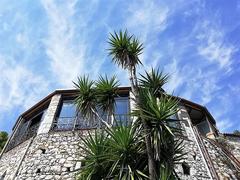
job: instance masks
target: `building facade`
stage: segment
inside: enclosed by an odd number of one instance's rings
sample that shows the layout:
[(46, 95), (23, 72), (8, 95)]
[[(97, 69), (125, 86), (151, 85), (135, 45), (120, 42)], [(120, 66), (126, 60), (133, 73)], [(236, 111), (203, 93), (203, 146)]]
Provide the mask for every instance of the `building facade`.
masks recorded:
[[(82, 137), (87, 136), (87, 131), (97, 128), (98, 122), (96, 119), (90, 122), (84, 119), (81, 115), (76, 113), (76, 108), (73, 101), (76, 96), (77, 90), (56, 90), (20, 116), (14, 125), (12, 133), (0, 156), (0, 180), (25, 179), (74, 179), (76, 175), (76, 171), (82, 166), (80, 161), (83, 157), (80, 146)], [(175, 167), (177, 173), (180, 179), (192, 180), (197, 179), (203, 180), (212, 179), (217, 180), (224, 179), (240, 179), (240, 136), (229, 134), (221, 134), (216, 127), (216, 122), (206, 108), (200, 105), (181, 98), (179, 98), (179, 110), (175, 118), (178, 120), (176, 125), (183, 130), (181, 137), (184, 141), (184, 150), (186, 153), (184, 160)], [(123, 87), (119, 89), (119, 97), (116, 98), (115, 114), (121, 122), (126, 123), (132, 118), (127, 114), (134, 108), (134, 104), (131, 100), (131, 95), (129, 87)]]

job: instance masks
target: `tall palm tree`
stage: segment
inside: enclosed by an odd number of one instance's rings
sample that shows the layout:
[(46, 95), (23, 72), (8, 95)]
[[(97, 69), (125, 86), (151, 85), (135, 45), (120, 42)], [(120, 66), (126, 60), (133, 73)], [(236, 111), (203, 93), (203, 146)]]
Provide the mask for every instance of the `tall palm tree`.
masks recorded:
[(127, 30), (123, 31), (119, 31), (119, 33), (115, 32), (112, 35), (110, 32), (110, 37), (108, 43), (110, 44), (109, 53), (112, 57), (112, 61), (124, 69), (127, 69), (129, 74), (129, 79), (131, 84), (131, 88), (135, 96), (139, 95), (138, 94), (137, 90), (138, 86), (136, 72), (136, 67), (138, 64), (142, 64), (139, 58), (139, 55), (142, 54), (143, 48), (143, 44), (140, 43), (137, 38), (136, 39), (133, 35), (129, 36)]
[[(136, 104), (140, 103), (139, 102), (139, 89), (136, 72), (136, 67), (138, 64), (142, 64), (139, 58), (139, 56), (143, 51), (143, 44), (139, 42), (139, 40), (132, 35), (128, 35), (128, 32), (125, 30), (124, 32), (120, 30), (119, 33), (115, 32), (112, 34), (110, 34), (109, 43), (110, 44), (109, 53), (112, 57), (112, 61), (124, 69), (128, 70), (132, 93), (134, 94)], [(156, 176), (156, 169), (154, 161), (153, 152), (151, 148), (150, 129), (147, 124), (143, 119), (143, 125), (146, 132), (145, 140), (148, 157), (149, 174), (150, 180), (154, 180)]]

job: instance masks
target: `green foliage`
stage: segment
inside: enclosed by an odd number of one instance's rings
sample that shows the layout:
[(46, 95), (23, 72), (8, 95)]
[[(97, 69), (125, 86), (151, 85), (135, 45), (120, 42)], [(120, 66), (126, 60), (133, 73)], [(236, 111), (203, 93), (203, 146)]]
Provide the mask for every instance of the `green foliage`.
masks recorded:
[(89, 133), (88, 134), (87, 138), (82, 138), (83, 144), (82, 143), (81, 148), (85, 154), (85, 158), (82, 162), (84, 165), (81, 169), (79, 173), (78, 179), (81, 180), (102, 179), (106, 177), (108, 173), (108, 169), (110, 168), (110, 162), (107, 161), (109, 151), (108, 140), (108, 136), (102, 131), (95, 131), (95, 134), (93, 135)]
[(96, 90), (97, 100), (97, 104), (101, 110), (102, 110), (105, 112), (112, 112), (114, 108), (115, 100), (116, 95), (117, 97), (117, 92), (119, 84), (119, 83), (114, 75), (110, 80), (107, 76), (104, 77), (100, 76), (98, 81), (96, 83)]
[(77, 105), (77, 109), (81, 111), (82, 115), (90, 119), (94, 116), (94, 112), (92, 112), (96, 110), (96, 104), (97, 100), (96, 96), (96, 92), (94, 88), (94, 81), (90, 80), (88, 76), (84, 76), (82, 77), (78, 77), (78, 81), (77, 82), (73, 82), (75, 86), (75, 88), (79, 91), (75, 100), (75, 104)]
[[(86, 117), (90, 120), (92, 120), (98, 117), (98, 119), (102, 117), (102, 115), (107, 113), (109, 116), (113, 113), (115, 101), (115, 97), (117, 96), (117, 91), (119, 84), (115, 76), (109, 79), (106, 75), (105, 77), (99, 76), (99, 80), (95, 81), (90, 80), (88, 76), (81, 76), (83, 77), (78, 77), (78, 81), (77, 82), (73, 82), (75, 87), (78, 91), (77, 97), (75, 99), (75, 104), (77, 105), (77, 109), (82, 115)], [(101, 119), (105, 124), (106, 126), (106, 124), (105, 120)]]
[[(136, 74), (136, 66), (141, 63), (139, 56), (143, 50), (143, 45), (133, 35), (129, 35), (127, 31), (119, 31), (119, 33), (114, 32), (110, 37), (108, 43), (110, 44), (109, 53), (112, 57), (112, 61), (123, 68), (129, 70), (130, 79), (132, 90), (135, 96), (136, 103), (136, 107), (132, 114), (137, 120), (128, 126), (123, 126), (121, 123), (116, 126), (107, 126), (105, 129), (99, 130), (93, 135), (90, 133), (86, 139), (82, 138), (83, 142), (82, 149), (85, 155), (84, 164), (79, 173), (78, 178), (91, 180), (100, 179), (119, 179), (123, 180), (134, 179), (152, 179), (171, 180), (176, 178), (174, 172), (174, 165), (184, 158), (182, 141), (175, 137), (174, 133), (177, 129), (169, 125), (172, 123), (171, 116), (177, 113), (178, 101), (173, 97), (166, 94), (162, 88), (164, 84), (168, 82), (169, 76), (158, 70), (152, 69), (150, 73), (146, 72), (138, 80)], [(100, 77), (93, 89), (94, 82), (88, 80), (88, 78), (79, 79), (78, 83), (74, 83), (80, 92), (76, 101), (80, 110), (85, 110), (93, 109), (99, 106), (105, 111), (111, 112), (113, 110), (114, 100), (118, 83), (114, 77), (110, 79), (100, 76)], [(153, 154), (153, 158), (149, 158), (151, 154)], [(150, 168), (150, 161), (153, 168)], [(82, 88), (82, 83), (85, 88)], [(82, 89), (84, 93), (81, 93)]]
[(7, 141), (8, 137), (8, 133), (4, 131), (1, 131), (0, 134), (0, 152), (1, 152), (4, 146)]
[(147, 157), (145, 153), (145, 148), (143, 138), (143, 136), (141, 136), (141, 132), (139, 128), (132, 126), (134, 125), (126, 126), (121, 125), (123, 124), (118, 124), (117, 126), (110, 129), (107, 129), (107, 133), (109, 134), (110, 140), (109, 138), (109, 143), (111, 151), (111, 156), (109, 156), (110, 160), (114, 163), (110, 169), (109, 174), (115, 178), (120, 179), (141, 179), (145, 176), (144, 174), (146, 169)]
[(162, 89), (163, 85), (167, 83), (169, 79), (169, 75), (168, 74), (164, 74), (161, 70), (160, 72), (159, 69), (156, 70), (152, 68), (150, 72), (145, 71), (145, 75), (140, 74), (141, 78), (139, 79), (140, 87), (149, 89), (155, 97), (156, 96), (158, 97), (165, 91)]
[(146, 158), (144, 142), (140, 133), (139, 129), (132, 126), (124, 126), (118, 123), (118, 126), (110, 128), (105, 131), (95, 131), (95, 134), (93, 135), (89, 133), (87, 138), (82, 138), (83, 144), (81, 147), (84, 152), (86, 158), (82, 161), (85, 165), (81, 169), (79, 173), (78, 179), (80, 180), (85, 179), (89, 180), (96, 179), (145, 179), (148, 177), (144, 174), (146, 172), (147, 162), (147, 158)]
[(108, 43), (109, 43), (111, 48), (108, 49), (109, 53), (112, 57), (112, 61), (125, 69), (127, 68), (136, 66), (137, 64), (141, 64), (141, 62), (138, 56), (142, 53), (143, 49), (143, 45), (139, 42), (139, 40), (132, 35), (129, 35), (126, 29), (124, 32), (120, 30), (119, 33), (115, 32), (112, 34), (110, 34), (110, 37)]
[[(176, 163), (182, 159), (184, 154), (182, 152), (183, 148), (181, 140), (176, 139), (173, 133), (175, 130), (175, 128), (169, 126), (169, 118), (177, 112), (178, 101), (174, 98), (170, 96), (162, 95), (159, 99), (151, 93), (153, 92), (146, 89), (140, 89), (140, 96), (139, 94), (140, 101), (135, 110), (133, 111), (133, 115), (137, 116), (139, 121), (145, 120), (148, 124), (149, 130), (150, 135), (151, 133), (151, 141), (155, 162), (156, 170), (160, 178), (162, 171), (161, 173), (161, 168), (163, 164), (168, 166), (168, 171), (170, 167), (172, 167), (171, 172), (173, 172), (173, 168), (175, 163)], [(138, 124), (142, 124), (142, 122), (138, 122)]]

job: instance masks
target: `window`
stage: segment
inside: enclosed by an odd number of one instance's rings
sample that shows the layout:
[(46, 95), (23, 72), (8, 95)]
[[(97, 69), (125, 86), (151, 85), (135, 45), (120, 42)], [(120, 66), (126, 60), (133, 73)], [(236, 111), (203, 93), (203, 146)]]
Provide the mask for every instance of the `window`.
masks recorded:
[[(73, 100), (63, 100), (62, 105), (58, 114), (59, 114), (54, 127), (55, 128), (59, 130), (64, 130), (83, 129), (87, 129), (94, 128), (98, 127), (99, 123), (99, 119), (96, 117), (91, 119), (91, 120), (87, 119), (80, 114), (82, 113), (77, 113), (77, 109), (75, 105)], [(128, 118), (129, 110), (129, 98), (127, 97), (118, 97), (115, 99), (115, 103), (114, 112), (116, 121), (121, 122), (124, 124), (127, 124), (129, 117)], [(104, 113), (99, 109), (97, 110), (99, 114), (104, 120), (108, 121), (107, 117), (107, 113)]]
[(74, 125), (74, 121), (76, 116), (76, 106), (75, 106), (73, 101), (71, 100), (65, 100), (62, 102), (62, 106), (60, 111), (59, 116), (57, 120), (57, 128), (60, 129), (72, 129)]
[(206, 134), (210, 132), (210, 128), (208, 122), (205, 120), (200, 123), (196, 125), (199, 131), (202, 135), (206, 136)]
[(176, 128), (180, 128), (180, 124), (176, 114), (171, 115), (168, 119), (169, 119), (168, 124), (170, 127)]
[(182, 163), (183, 174), (186, 175), (190, 175), (190, 166), (185, 162)]
[(36, 112), (34, 112), (30, 115), (21, 120), (21, 121), (15, 133), (15, 134), (9, 143), (7, 147), (7, 151), (11, 149), (24, 141), (32, 137), (37, 134), (37, 132), (41, 122), (43, 119), (46, 113), (46, 109)]
[(35, 135), (36, 134), (41, 122), (45, 116), (46, 112), (45, 114), (46, 110), (43, 111), (39, 113), (35, 116), (29, 120), (29, 124), (27, 132), (27, 137), (26, 137), (27, 139)]
[(129, 98), (127, 97), (120, 97), (115, 99), (115, 106), (114, 113), (116, 121), (119, 122), (119, 121), (126, 125), (128, 121), (129, 117)]

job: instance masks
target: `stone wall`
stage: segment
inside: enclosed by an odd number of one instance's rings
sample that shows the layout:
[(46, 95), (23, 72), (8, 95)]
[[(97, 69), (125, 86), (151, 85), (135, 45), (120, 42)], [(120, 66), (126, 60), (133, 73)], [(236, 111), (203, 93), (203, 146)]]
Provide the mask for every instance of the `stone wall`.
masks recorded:
[[(205, 163), (199, 148), (190, 125), (190, 119), (187, 112), (184, 107), (180, 107), (180, 111), (178, 113), (178, 117), (181, 121), (180, 120), (181, 127), (183, 131), (182, 133), (182, 137), (184, 140), (184, 153), (186, 153), (185, 158), (180, 164), (176, 166), (176, 171), (180, 178), (180, 179), (187, 180), (205, 180), (210, 179), (210, 177)], [(183, 164), (188, 165), (190, 169), (190, 173), (189, 175), (185, 174), (184, 175)]]
[(234, 165), (234, 163), (223, 151), (220, 147), (219, 148), (215, 142), (214, 144), (214, 141), (207, 139), (204, 138), (203, 140), (206, 148), (207, 148), (209, 154), (213, 162), (214, 167), (220, 179), (232, 180), (233, 179), (235, 180), (240, 179), (240, 174)]
[(236, 137), (227, 136), (223, 137), (227, 140), (227, 144), (228, 142), (231, 146), (232, 147), (231, 152), (238, 160), (239, 162), (240, 160), (240, 137)]
[[(82, 159), (83, 155), (80, 148), (81, 142), (81, 137), (86, 136), (86, 131), (81, 130), (75, 131), (52, 131), (51, 129), (61, 98), (61, 94), (53, 96), (45, 116), (38, 130), (37, 136), (22, 143), (11, 150), (3, 154), (0, 160), (0, 178), (6, 172), (5, 179), (9, 180), (14, 179), (15, 173), (16, 175), (15, 179), (19, 180), (24, 179), (30, 180), (37, 179), (75, 179), (76, 174), (76, 170), (80, 168), (82, 164), (78, 160)], [(185, 156), (183, 160), (177, 165), (175, 169), (180, 179), (187, 180), (206, 180), (212, 178), (210, 174), (209, 165), (208, 165), (198, 141), (189, 116), (185, 108), (181, 106), (177, 116), (180, 120), (180, 126), (183, 132), (177, 136), (183, 138)], [(236, 170), (232, 170), (234, 167), (232, 163), (224, 154), (220, 149), (209, 141), (205, 139), (204, 142), (206, 144), (201, 147), (206, 147), (217, 171), (219, 177), (238, 179)], [(240, 157), (240, 143), (239, 139), (228, 139), (229, 143), (233, 144), (234, 146), (233, 154), (238, 158)], [(135, 105), (131, 102), (131, 109)]]
[(64, 132), (51, 132), (48, 134), (42, 134), (36, 137), (33, 142), (28, 151), (24, 159), (17, 175), (17, 179), (74, 179), (76, 173), (70, 173), (80, 167), (80, 162), (75, 160), (80, 159), (82, 155), (79, 146), (81, 142), (80, 136), (84, 136), (86, 131), (66, 131)]
[(28, 140), (20, 144), (16, 147), (4, 153), (3, 154), (0, 160), (0, 177), (6, 176), (5, 177), (5, 179), (10, 180), (8, 179), (13, 179), (13, 177), (17, 170), (20, 162), (23, 157), (25, 153), (29, 143), (30, 143), (30, 140)]

